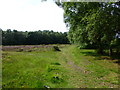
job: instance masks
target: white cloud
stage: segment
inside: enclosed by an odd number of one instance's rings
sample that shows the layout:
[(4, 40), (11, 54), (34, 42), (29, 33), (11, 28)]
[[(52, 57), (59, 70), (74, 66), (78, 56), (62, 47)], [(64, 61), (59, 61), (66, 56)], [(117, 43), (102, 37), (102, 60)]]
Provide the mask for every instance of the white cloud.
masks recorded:
[(8, 28), (12, 29), (16, 29), (22, 31), (20, 30), (24, 31), (43, 30), (49, 30), (60, 31), (62, 32), (67, 31), (64, 23), (63, 22), (63, 12), (62, 8), (60, 8), (54, 3), (50, 1), (48, 2), (40, 2), (40, 0), (1, 0), (0, 3), (0, 28), (4, 29), (8, 29)]

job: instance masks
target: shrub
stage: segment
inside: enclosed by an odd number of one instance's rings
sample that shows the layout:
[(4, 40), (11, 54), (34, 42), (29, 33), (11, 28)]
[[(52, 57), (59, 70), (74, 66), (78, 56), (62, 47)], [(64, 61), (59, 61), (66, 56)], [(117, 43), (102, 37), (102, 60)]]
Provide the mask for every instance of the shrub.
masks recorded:
[(25, 49), (21, 48), (17, 50), (17, 52), (21, 52)]
[(53, 65), (62, 65), (60, 63), (56, 62), (54, 63), (50, 63)]
[(56, 51), (61, 51), (58, 46), (53, 46), (53, 50)]

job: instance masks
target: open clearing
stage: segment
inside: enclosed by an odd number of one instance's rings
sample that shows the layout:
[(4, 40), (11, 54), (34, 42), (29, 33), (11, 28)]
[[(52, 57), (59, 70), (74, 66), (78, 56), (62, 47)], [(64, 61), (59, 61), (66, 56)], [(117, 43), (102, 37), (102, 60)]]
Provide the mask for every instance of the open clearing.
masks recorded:
[(119, 84), (118, 79), (118, 75), (120, 75), (119, 71), (118, 70), (119, 66), (117, 62), (118, 62), (118, 59), (110, 60), (112, 59), (107, 56), (101, 56), (96, 54), (94, 50), (84, 49), (78, 49), (76, 46), (72, 45), (59, 45), (61, 51), (53, 51), (50, 47), (52, 46), (46, 45), (42, 46), (39, 46), (30, 48), (25, 50), (25, 46), (20, 49), (14, 49), (16, 50), (11, 49), (7, 49), (2, 52), (2, 58), (3, 56), (2, 63), (2, 87), (5, 88), (42, 88), (46, 87), (55, 88), (118, 88)]

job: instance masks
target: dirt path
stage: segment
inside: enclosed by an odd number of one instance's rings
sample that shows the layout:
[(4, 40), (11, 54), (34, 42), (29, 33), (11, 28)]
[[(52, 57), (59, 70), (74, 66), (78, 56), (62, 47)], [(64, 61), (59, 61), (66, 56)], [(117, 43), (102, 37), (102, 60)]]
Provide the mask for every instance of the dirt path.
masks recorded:
[(84, 68), (84, 67), (76, 65), (73, 61), (75, 60), (72, 60), (73, 58), (72, 54), (69, 52), (67, 52), (66, 50), (62, 52), (63, 57), (65, 57), (67, 61), (67, 63), (66, 63), (68, 67), (77, 72), (80, 72), (86, 74), (91, 73)]
[(70, 75), (69, 78), (70, 81), (69, 82), (71, 81), (71, 85), (73, 85), (78, 88), (84, 88), (88, 87), (86, 83), (85, 82), (87, 81), (84, 81), (84, 77), (90, 73), (91, 72), (87, 71), (85, 67), (83, 66), (85, 65), (79, 65), (79, 66), (73, 61), (75, 61), (74, 54), (73, 56), (72, 52), (69, 52), (73, 50), (69, 50), (72, 48), (68, 48), (68, 49), (61, 50), (63, 51), (61, 53), (64, 58), (65, 58), (66, 62), (65, 68), (67, 68), (68, 69), (70, 73), (68, 74)]

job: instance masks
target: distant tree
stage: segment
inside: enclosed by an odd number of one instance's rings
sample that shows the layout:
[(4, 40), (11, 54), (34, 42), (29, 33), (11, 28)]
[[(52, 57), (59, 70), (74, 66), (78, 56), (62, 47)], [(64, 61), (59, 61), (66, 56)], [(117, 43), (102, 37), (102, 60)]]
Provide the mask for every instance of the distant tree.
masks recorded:
[(6, 30), (8, 31), (2, 31), (2, 41), (3, 43), (1, 44), (6, 45), (32, 45), (47, 44), (68, 44), (69, 42), (67, 38), (67, 33), (64, 34), (64, 33), (55, 32), (47, 30), (42, 31), (38, 30), (40, 31), (28, 32), (20, 32), (16, 30), (11, 31), (11, 29)]
[(0, 45), (2, 45), (2, 29), (0, 27)]

